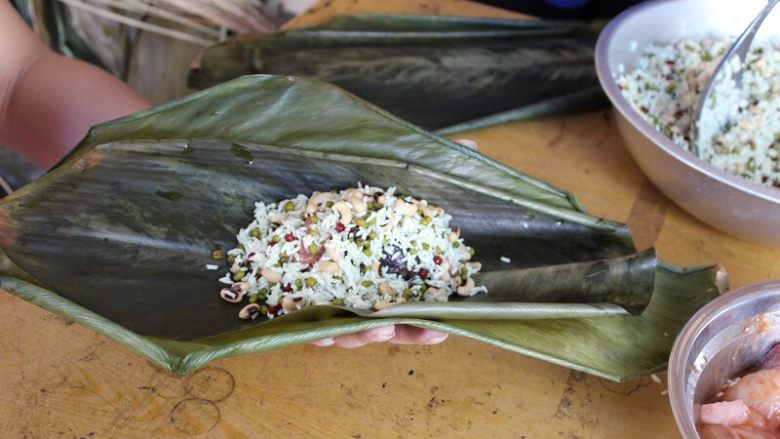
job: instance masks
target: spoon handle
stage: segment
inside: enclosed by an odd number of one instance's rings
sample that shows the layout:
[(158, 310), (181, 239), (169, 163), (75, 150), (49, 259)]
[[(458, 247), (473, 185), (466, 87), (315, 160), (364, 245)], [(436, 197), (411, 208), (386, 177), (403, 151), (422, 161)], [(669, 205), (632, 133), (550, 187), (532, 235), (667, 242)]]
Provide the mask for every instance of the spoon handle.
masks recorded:
[[(738, 56), (740, 60), (744, 63), (749, 52), (750, 47), (757, 32), (763, 22), (780, 0), (769, 0), (767, 4), (759, 13), (737, 39), (723, 58), (714, 70), (700, 99), (698, 105), (695, 115), (693, 126), (691, 131), (690, 150), (697, 156), (702, 158), (699, 146), (701, 119), (707, 103), (715, 87), (717, 77), (734, 56)], [(743, 69), (741, 68), (732, 74), (736, 86), (740, 85), (743, 73)]]

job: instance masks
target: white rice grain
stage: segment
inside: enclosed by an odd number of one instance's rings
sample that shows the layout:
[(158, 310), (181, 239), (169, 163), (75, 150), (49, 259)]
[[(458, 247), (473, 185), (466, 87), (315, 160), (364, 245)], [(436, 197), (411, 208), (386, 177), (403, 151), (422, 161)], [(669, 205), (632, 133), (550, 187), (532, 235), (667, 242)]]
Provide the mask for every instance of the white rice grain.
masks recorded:
[[(717, 167), (747, 179), (769, 186), (780, 187), (780, 170), (778, 160), (780, 145), (780, 46), (777, 41), (755, 41), (743, 65), (736, 59), (727, 66), (710, 100), (712, 105), (707, 108), (701, 122), (701, 135), (698, 147), (702, 157)], [(624, 95), (636, 110), (659, 131), (683, 148), (690, 149), (690, 133), (698, 102), (714, 70), (732, 43), (733, 38), (679, 39), (668, 44), (650, 45), (645, 49), (634, 71), (617, 76), (617, 82)], [(744, 68), (741, 87), (737, 89), (729, 73)]]
[[(450, 215), (443, 213), (424, 215), (425, 201), (404, 197), (404, 201), (418, 204), (418, 211), (408, 216), (402, 216), (393, 229), (384, 230), (399, 214), (394, 206), (398, 197), (392, 187), (385, 191), (375, 187), (363, 186), (357, 189), (348, 189), (329, 196), (330, 202), (341, 201), (367, 204), (370, 208), (364, 213), (353, 212), (353, 219), (341, 229), (340, 215), (335, 206), (326, 202), (316, 207), (313, 215), (306, 213), (309, 197), (298, 195), (295, 199), (268, 204), (256, 202), (253, 222), (237, 234), (239, 247), (228, 251), (229, 261), (235, 270), (243, 272), (239, 281), (249, 285), (246, 296), (252, 301), (265, 306), (269, 318), (289, 311), (278, 307), (284, 297), (299, 299), (297, 305), (304, 306), (333, 303), (359, 309), (370, 309), (380, 302), (400, 303), (421, 300), (445, 301), (477, 271), (465, 262), (471, 258), (470, 250), (460, 237), (451, 237)], [(280, 273), (282, 279), (274, 284), (260, 274), (265, 269)], [(319, 271), (323, 262), (336, 262), (337, 272)], [(379, 286), (386, 282), (392, 293), (389, 297), (380, 293)], [(237, 276), (231, 272), (219, 281), (230, 284)], [(446, 294), (425, 294), (428, 288), (440, 289)], [(475, 287), (470, 293), (487, 292), (485, 287)], [(397, 259), (395, 267), (391, 269), (388, 259)], [(406, 269), (406, 278), (393, 270)], [(385, 204), (377, 203), (381, 194)]]

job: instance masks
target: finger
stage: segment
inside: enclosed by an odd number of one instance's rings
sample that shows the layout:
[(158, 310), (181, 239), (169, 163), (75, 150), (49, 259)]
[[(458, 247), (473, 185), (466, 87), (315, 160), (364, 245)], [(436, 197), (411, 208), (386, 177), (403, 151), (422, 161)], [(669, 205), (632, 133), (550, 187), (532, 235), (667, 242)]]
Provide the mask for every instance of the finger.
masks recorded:
[(334, 339), (329, 337), (330, 338), (326, 338), (312, 342), (313, 345), (323, 347), (331, 346), (335, 344), (335, 343)]
[(478, 146), (477, 142), (473, 140), (469, 139), (456, 139), (453, 141), (473, 150), (477, 150)]
[(417, 344), (428, 345), (442, 343), (448, 336), (449, 334), (406, 325), (396, 325), (395, 337), (390, 340), (391, 343), (400, 344)]
[(392, 339), (395, 335), (395, 326), (390, 325), (352, 334), (341, 336), (334, 338), (335, 345), (340, 347), (349, 348), (355, 348), (363, 346), (370, 343), (383, 342)]

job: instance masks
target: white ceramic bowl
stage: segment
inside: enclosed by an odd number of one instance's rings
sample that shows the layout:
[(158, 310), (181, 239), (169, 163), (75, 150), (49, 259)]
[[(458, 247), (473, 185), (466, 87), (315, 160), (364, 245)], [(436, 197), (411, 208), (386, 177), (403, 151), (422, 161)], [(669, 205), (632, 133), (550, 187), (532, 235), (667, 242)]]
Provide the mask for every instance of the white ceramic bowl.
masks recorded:
[[(740, 35), (767, 0), (663, 0), (642, 3), (625, 11), (611, 22), (600, 35), (596, 49), (596, 67), (601, 84), (613, 105), (618, 126), (627, 147), (637, 163), (650, 180), (667, 196), (683, 208), (705, 222), (728, 233), (753, 241), (780, 247), (780, 190), (760, 185), (719, 169), (675, 144), (642, 118), (623, 95), (615, 81), (616, 72), (633, 70), (644, 48), (651, 43), (662, 43), (685, 37)], [(776, 8), (763, 24), (758, 39), (780, 34), (780, 8)]]

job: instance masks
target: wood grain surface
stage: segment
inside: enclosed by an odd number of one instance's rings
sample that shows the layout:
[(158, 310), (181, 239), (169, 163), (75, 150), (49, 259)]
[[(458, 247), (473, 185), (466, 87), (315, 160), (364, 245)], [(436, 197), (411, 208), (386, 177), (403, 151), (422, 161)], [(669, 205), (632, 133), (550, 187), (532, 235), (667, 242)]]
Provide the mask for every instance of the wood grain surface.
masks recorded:
[[(650, 378), (619, 385), (455, 336), (441, 345), (427, 347), (380, 344), (354, 350), (300, 346), (257, 355), (221, 360), (183, 379), (162, 371), (113, 342), (0, 291), (0, 438), (280, 438), (311, 437), (357, 438), (398, 437), (585, 438), (678, 438), (665, 392), (665, 375), (659, 385)], [(609, 112), (548, 120), (510, 124), (455, 136), (477, 140), (482, 153), (574, 193), (591, 213), (631, 224), (639, 247), (656, 246), (663, 260), (686, 265), (722, 262), (730, 273), (732, 287), (780, 276), (780, 251), (738, 240), (704, 225), (667, 200), (646, 179), (625, 151)], [(323, 2), (295, 22), (298, 26), (337, 11), (375, 10), (468, 15), (507, 16), (499, 11), (463, 1), (368, 1), (335, 0)]]

